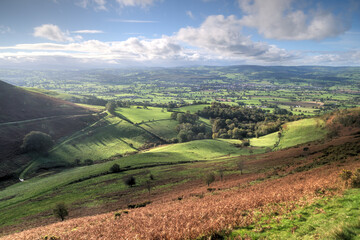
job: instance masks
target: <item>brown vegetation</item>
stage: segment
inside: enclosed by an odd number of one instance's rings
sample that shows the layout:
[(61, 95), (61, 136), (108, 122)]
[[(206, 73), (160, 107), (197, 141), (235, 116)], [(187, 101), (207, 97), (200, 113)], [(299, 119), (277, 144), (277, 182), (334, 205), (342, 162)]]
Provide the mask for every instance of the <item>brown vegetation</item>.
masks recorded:
[[(192, 239), (202, 236), (208, 236), (216, 232), (236, 227), (249, 225), (265, 214), (276, 212), (280, 215), (293, 210), (298, 206), (306, 205), (319, 198), (341, 193), (344, 187), (343, 181), (338, 177), (342, 169), (356, 169), (360, 167), (358, 155), (346, 154), (350, 145), (359, 150), (359, 139), (357, 135), (338, 138), (324, 144), (311, 145), (306, 156), (301, 156), (304, 146), (257, 156), (246, 166), (252, 173), (226, 175), (225, 181), (218, 181), (213, 183), (212, 187), (215, 191), (207, 192), (203, 182), (190, 182), (164, 196), (153, 199), (153, 203), (145, 207), (132, 209), (127, 215), (123, 214), (115, 220), (113, 212), (94, 216), (72, 219), (3, 237), (3, 239), (40, 239), (47, 235), (55, 235), (63, 239)], [(337, 154), (344, 154), (343, 158), (337, 158), (332, 162), (324, 162), (323, 160), (332, 158)]]

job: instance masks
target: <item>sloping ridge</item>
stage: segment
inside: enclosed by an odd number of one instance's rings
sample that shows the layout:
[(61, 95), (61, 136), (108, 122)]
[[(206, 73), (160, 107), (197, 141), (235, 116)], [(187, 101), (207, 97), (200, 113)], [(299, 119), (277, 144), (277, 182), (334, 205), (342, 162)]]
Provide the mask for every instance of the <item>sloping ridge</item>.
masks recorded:
[(31, 131), (40, 131), (51, 135), (53, 140), (57, 141), (62, 138), (82, 129), (86, 127), (90, 124), (98, 120), (101, 116), (90, 110), (76, 105), (72, 103), (62, 100), (53, 98), (40, 93), (31, 92), (4, 82), (0, 80), (0, 175), (0, 188), (4, 180), (16, 178), (18, 172), (28, 164), (31, 160), (30, 156), (21, 152), (20, 148), (24, 136)]
[(27, 91), (23, 89), (9, 84), (2, 81), (0, 81), (0, 123), (21, 121), (26, 120), (33, 119), (56, 116), (71, 115), (84, 114), (91, 113), (91, 111), (87, 109), (78, 106), (72, 103), (50, 97), (43, 94)]

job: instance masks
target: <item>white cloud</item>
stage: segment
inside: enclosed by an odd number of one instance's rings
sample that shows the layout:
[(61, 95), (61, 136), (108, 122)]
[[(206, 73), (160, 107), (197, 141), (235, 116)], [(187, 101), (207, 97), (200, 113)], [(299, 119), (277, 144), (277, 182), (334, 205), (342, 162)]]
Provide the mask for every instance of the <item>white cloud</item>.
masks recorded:
[(268, 38), (283, 40), (319, 40), (330, 37), (333, 37), (343, 33), (350, 28), (345, 20), (329, 12), (324, 11), (319, 8), (310, 13), (306, 13), (301, 10), (292, 8), (295, 1), (291, 0), (238, 0), (240, 8), (241, 8), (244, 14), (243, 18), (241, 20), (242, 25), (256, 28), (258, 32)]
[(0, 25), (0, 34), (5, 34), (10, 32), (11, 31), (10, 27), (2, 25)]
[(139, 7), (137, 6), (144, 8), (151, 5), (158, 0), (116, 0), (116, 1), (120, 6), (121, 7), (129, 7), (127, 6), (134, 7)]
[[(174, 60), (186, 61), (191, 60), (196, 58), (195, 53), (182, 48), (181, 46), (173, 42), (171, 38), (165, 36), (161, 38), (149, 40), (142, 40), (138, 38), (130, 38), (125, 41), (105, 42), (94, 40), (86, 41), (78, 43), (70, 43), (66, 44), (50, 43), (24, 44), (20, 44), (8, 47), (0, 47), (0, 58), (17, 59), (23, 58), (27, 59), (30, 57), (34, 59), (38, 57), (42, 59), (45, 57), (54, 56), (70, 57), (74, 59), (92, 59), (95, 61), (125, 61), (140, 62), (163, 61), (176, 61)], [(18, 50), (18, 52), (2, 52), (7, 50)]]
[(230, 16), (226, 18), (222, 15), (218, 15), (216, 16), (209, 16), (202, 24), (199, 28), (188, 27), (180, 29), (176, 36), (176, 39), (183, 41), (190, 45), (205, 49), (211, 52), (217, 53), (219, 56), (234, 58), (256, 59), (266, 61), (281, 61), (291, 59), (295, 57), (294, 55), (282, 49), (277, 48), (276, 46), (261, 42), (253, 42), (249, 37), (241, 35), (242, 24), (241, 26), (241, 21), (234, 16)]
[(99, 30), (79, 30), (75, 31), (72, 31), (72, 33), (87, 34), (94, 34), (103, 33), (103, 31)]
[(107, 10), (106, 4), (107, 4), (106, 0), (80, 0), (76, 2), (76, 6), (77, 5), (83, 8), (86, 8), (90, 6), (94, 8), (96, 10)]
[(189, 9), (187, 12), (186, 10), (186, 15), (188, 15), (191, 19), (195, 19), (194, 15), (193, 14)]
[(60, 42), (74, 41), (75, 40), (71, 37), (70, 37), (68, 33), (62, 32), (58, 26), (51, 24), (45, 24), (34, 28), (34, 31), (33, 36), (38, 37), (44, 38), (50, 40)]
[(313, 55), (309, 56), (305, 56), (300, 62), (301, 65), (316, 65), (337, 66), (359, 66), (360, 64), (360, 50), (352, 50), (354, 51), (336, 52), (324, 52), (316, 53)]

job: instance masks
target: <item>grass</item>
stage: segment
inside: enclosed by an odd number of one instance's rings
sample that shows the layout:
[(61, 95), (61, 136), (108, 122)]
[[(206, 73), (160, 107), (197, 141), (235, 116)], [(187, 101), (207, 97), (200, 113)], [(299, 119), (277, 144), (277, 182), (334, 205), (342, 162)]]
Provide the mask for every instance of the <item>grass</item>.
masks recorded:
[(169, 139), (173, 138), (177, 136), (177, 133), (175, 129), (178, 124), (178, 122), (174, 120), (160, 120), (156, 121), (148, 122), (140, 124), (140, 126), (149, 131), (159, 136)]
[(83, 160), (90, 159), (94, 161), (106, 159), (116, 155), (135, 151), (144, 144), (153, 140), (153, 138), (146, 132), (142, 129), (116, 117), (111, 116), (107, 116), (96, 123), (76, 133), (59, 143), (50, 151), (48, 156), (35, 158), (34, 160), (21, 175), (21, 177), (25, 177), (30, 174), (41, 168), (49, 168), (53, 167), (66, 166), (74, 163), (75, 159)]
[[(227, 239), (233, 239), (236, 237), (242, 237), (247, 236), (252, 239), (360, 239), (360, 189), (350, 189), (342, 197), (330, 198), (323, 198), (308, 206), (298, 209), (283, 216), (270, 216), (264, 217), (254, 225), (247, 227), (234, 230)], [(261, 228), (263, 231), (256, 231)]]
[(180, 153), (188, 159), (195, 160), (204, 160), (240, 155), (246, 155), (250, 154), (250, 148), (237, 148), (232, 142), (238, 142), (238, 140), (232, 140), (234, 141), (229, 140), (219, 139), (206, 139), (204, 140), (200, 140), (189, 142), (169, 145), (158, 147), (147, 152), (150, 153), (162, 153), (171, 154)]
[(167, 112), (166, 109), (159, 108), (153, 107), (148, 107), (148, 109), (144, 109), (141, 107), (137, 108), (137, 106), (132, 106), (129, 108), (118, 108), (117, 107), (116, 112), (122, 115), (134, 123), (138, 123), (154, 121), (166, 119), (170, 119), (171, 112)]
[(198, 111), (203, 109), (204, 108), (211, 105), (207, 104), (201, 104), (199, 105), (193, 105), (182, 107), (177, 110), (184, 112), (190, 111), (188, 112), (192, 113), (196, 113)]
[[(0, 192), (0, 210), (2, 213), (0, 217), (0, 226), (15, 224), (24, 221), (24, 218), (51, 210), (52, 205), (57, 202), (64, 202), (67, 204), (86, 206), (100, 205), (104, 202), (110, 202), (116, 200), (106, 196), (106, 194), (127, 190), (121, 179), (127, 175), (136, 175), (139, 186), (145, 182), (147, 177), (146, 173), (150, 171), (154, 174), (156, 179), (170, 179), (176, 177), (201, 177), (206, 168), (193, 168), (189, 167), (182, 170), (174, 171), (171, 165), (167, 166), (163, 164), (173, 164), (199, 160), (218, 160), (226, 157), (238, 155), (246, 155), (250, 154), (250, 148), (245, 148), (241, 149), (236, 147), (230, 142), (222, 140), (199, 140), (197, 141), (161, 146), (142, 153), (94, 165), (78, 167), (66, 170), (56, 174), (31, 178), (8, 187)], [(122, 169), (128, 169), (128, 171), (115, 174), (108, 174), (110, 167), (115, 163), (119, 164)], [(172, 187), (175, 183), (167, 183), (157, 187), (165, 190)]]
[(275, 132), (258, 138), (254, 138), (250, 139), (250, 142), (251, 146), (260, 147), (266, 147), (273, 148), (276, 143), (279, 139), (278, 134), (278, 132)]
[(288, 123), (283, 125), (283, 129), (279, 144), (277, 148), (280, 149), (294, 146), (308, 142), (314, 141), (322, 139), (326, 136), (327, 132), (325, 128), (325, 123), (323, 120), (316, 118), (312, 118), (310, 119), (305, 119), (293, 122)]

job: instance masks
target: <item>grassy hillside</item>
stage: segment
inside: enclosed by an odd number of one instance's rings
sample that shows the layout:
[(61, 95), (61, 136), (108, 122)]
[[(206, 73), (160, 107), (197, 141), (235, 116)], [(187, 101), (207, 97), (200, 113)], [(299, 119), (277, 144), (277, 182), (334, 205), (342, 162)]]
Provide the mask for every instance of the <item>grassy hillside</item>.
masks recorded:
[(58, 167), (70, 166), (74, 164), (76, 159), (80, 160), (83, 164), (85, 160), (97, 161), (106, 159), (116, 155), (129, 153), (138, 151), (141, 146), (148, 142), (157, 142), (154, 138), (142, 129), (132, 124), (113, 116), (108, 116), (95, 123), (75, 133), (56, 145), (49, 152), (48, 156), (44, 157), (39, 157), (34, 160), (21, 175), (21, 177), (25, 177), (33, 173), (42, 168), (48, 169)]
[(178, 122), (174, 120), (156, 120), (158, 121), (146, 122), (139, 124), (141, 127), (157, 135), (167, 139), (175, 138), (177, 135), (177, 133), (175, 129), (178, 124)]
[(119, 114), (125, 117), (134, 123), (138, 123), (155, 121), (167, 119), (170, 119), (171, 112), (167, 112), (166, 109), (159, 108), (153, 107), (148, 107), (148, 109), (144, 109), (141, 107), (138, 108), (137, 106), (132, 106), (129, 108), (117, 108), (116, 111)]
[(150, 153), (158, 153), (162, 152), (170, 155), (173, 154), (178, 154), (180, 157), (185, 159), (200, 160), (212, 159), (222, 157), (226, 157), (238, 155), (249, 154), (250, 148), (239, 148), (235, 147), (232, 143), (226, 141), (215, 139), (216, 140), (210, 139), (206, 139), (204, 140), (199, 140), (190, 142), (175, 144), (164, 146), (158, 147), (147, 152)]
[(325, 127), (325, 121), (319, 118), (311, 118), (287, 123), (283, 125), (279, 136), (279, 132), (272, 133), (258, 138), (254, 138), (250, 139), (251, 146), (258, 147), (262, 147), (274, 149), (281, 149), (291, 147), (309, 142), (323, 139), (329, 131)]
[(346, 191), (344, 195), (334, 198), (328, 197), (324, 197), (307, 206), (299, 208), (280, 217), (265, 216), (255, 224), (250, 226), (232, 231), (227, 238), (232, 239), (238, 237), (242, 237), (246, 236), (252, 239), (312, 239), (316, 238), (323, 239), (359, 239), (360, 233), (360, 221), (359, 217), (360, 213), (360, 189), (352, 189)]
[[(36, 239), (54, 235), (64, 239), (77, 239), (87, 237), (106, 238), (179, 239), (232, 239), (236, 237), (259, 239), (336, 239), (343, 234), (354, 240), (359, 232), (358, 216), (359, 194), (357, 189), (346, 191), (343, 197), (344, 183), (338, 176), (341, 169), (360, 169), (359, 157), (350, 152), (359, 148), (359, 135), (354, 129), (354, 134), (340, 137), (323, 144), (311, 144), (308, 156), (298, 158), (303, 149), (296, 148), (249, 157), (245, 156), (217, 161), (199, 162), (185, 165), (161, 166), (154, 168), (130, 170), (129, 174), (133, 174), (139, 181), (134, 188), (126, 188), (120, 180), (126, 172), (104, 175), (73, 183), (75, 174), (34, 179), (15, 185), (7, 190), (5, 195), (0, 195), (0, 209), (3, 213), (0, 218), (2, 224), (16, 224), (13, 217), (24, 216), (30, 221), (30, 216), (43, 209), (47, 210), (36, 216), (48, 224), (55, 221), (51, 214), (51, 203), (64, 201), (71, 207), (73, 215), (68, 220), (3, 237), (3, 239), (21, 239), (25, 237)], [(75, 218), (78, 206), (82, 206), (81, 212), (94, 211), (105, 202), (117, 211), (83, 218)], [(227, 173), (222, 181), (216, 171), (216, 181), (210, 185), (210, 191), (202, 179), (190, 177), (201, 176), (220, 167), (225, 167)], [(116, 212), (121, 212), (129, 202), (140, 203), (149, 199), (153, 202), (148, 206), (129, 210), (118, 218), (114, 218)], [(22, 197), (18, 194), (23, 191), (23, 197), (31, 196), (25, 189), (37, 188), (38, 194), (30, 201), (17, 201)], [(155, 177), (153, 188), (150, 195), (145, 188), (145, 182), (151, 172)], [(243, 175), (236, 169), (236, 162), (240, 159), (246, 159), (247, 170)], [(95, 174), (98, 168), (91, 166), (76, 169), (76, 174), (81, 175), (87, 170)], [(146, 153), (153, 154), (162, 149), (172, 152), (167, 145)], [(57, 189), (44, 194), (39, 186)], [(191, 149), (185, 144), (178, 144), (179, 149)], [(343, 158), (335, 158), (339, 152), (344, 153)], [(202, 145), (207, 145), (207, 141), (195, 141)], [(63, 178), (70, 182), (59, 185)], [(46, 186), (44, 179), (50, 180)], [(127, 202), (123, 199), (133, 199)], [(135, 160), (132, 155), (129, 159)]]
[[(50, 211), (53, 202), (63, 201), (73, 206), (78, 204), (82, 207), (107, 204), (111, 203), (114, 199), (99, 196), (110, 194), (109, 195), (128, 190), (122, 180), (124, 176), (132, 175), (136, 175), (138, 184), (142, 185), (146, 180), (150, 171), (159, 182), (158, 185), (163, 186), (159, 190), (173, 186), (168, 183), (177, 184), (185, 179), (202, 177), (203, 172), (210, 166), (192, 169), (192, 165), (187, 165), (187, 168), (175, 171), (173, 166), (180, 163), (193, 162), (200, 160), (214, 160), (231, 156), (249, 154), (249, 149), (241, 149), (237, 148), (231, 143), (225, 141), (215, 140), (199, 140), (192, 142), (163, 146), (138, 154), (95, 165), (74, 168), (52, 175), (27, 179), (23, 182), (11, 186), (5, 189), (0, 192), (0, 210), (2, 214), (0, 221), (1, 226), (22, 222), (26, 217), (43, 212)], [(110, 174), (109, 169), (115, 163), (119, 164), (124, 172), (117, 174)], [(26, 190), (31, 188), (31, 192)], [(93, 203), (88, 206), (89, 202)], [(97, 186), (105, 186), (100, 188)]]
[(309, 119), (305, 119), (298, 121), (292, 122), (285, 124), (282, 128), (283, 130), (280, 139), (280, 141), (277, 147), (279, 149), (285, 148), (312, 141), (318, 140), (324, 138), (328, 132), (325, 128), (325, 122), (318, 118), (313, 118)]
[(0, 186), (2, 180), (17, 179), (19, 172), (31, 162), (32, 155), (22, 153), (20, 148), (23, 139), (25, 135), (32, 131), (39, 131), (44, 132), (50, 135), (54, 141), (60, 141), (60, 139), (84, 128), (98, 120), (101, 116), (90, 110), (62, 100), (53, 98), (39, 93), (31, 92), (25, 90), (0, 81), (0, 141), (1, 145), (0, 152)]
[(198, 110), (202, 110), (205, 107), (210, 106), (209, 104), (201, 104), (197, 105), (193, 105), (182, 107), (177, 110), (184, 112), (190, 111), (188, 112), (192, 113), (196, 113)]

